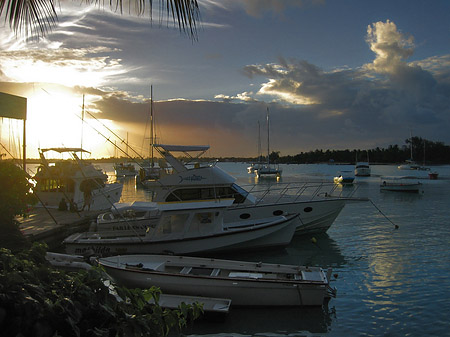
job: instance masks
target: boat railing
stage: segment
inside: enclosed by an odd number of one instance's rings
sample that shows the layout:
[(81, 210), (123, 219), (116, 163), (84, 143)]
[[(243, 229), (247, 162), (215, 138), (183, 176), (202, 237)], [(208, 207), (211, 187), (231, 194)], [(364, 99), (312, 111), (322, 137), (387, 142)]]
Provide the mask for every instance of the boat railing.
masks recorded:
[(257, 205), (258, 204), (270, 201), (272, 203), (278, 203), (286, 201), (295, 202), (301, 200), (309, 201), (327, 198), (352, 198), (358, 188), (358, 184), (352, 184), (349, 186), (343, 186), (338, 184), (327, 182), (320, 181), (316, 182), (306, 182), (284, 183), (278, 183), (275, 185), (264, 185), (260, 184), (245, 186), (246, 185), (241, 185), (246, 191), (255, 196)]

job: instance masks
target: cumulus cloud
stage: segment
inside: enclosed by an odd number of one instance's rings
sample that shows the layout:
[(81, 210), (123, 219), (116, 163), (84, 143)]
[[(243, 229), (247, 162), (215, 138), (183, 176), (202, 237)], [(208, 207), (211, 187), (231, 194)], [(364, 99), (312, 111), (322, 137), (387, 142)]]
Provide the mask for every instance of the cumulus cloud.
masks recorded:
[(405, 65), (405, 60), (411, 56), (414, 52), (414, 40), (412, 36), (406, 36), (399, 32), (395, 23), (388, 20), (385, 22), (377, 22), (368, 26), (366, 40), (371, 50), (375, 53), (376, 57), (372, 64), (367, 65), (368, 68), (380, 73), (389, 73), (394, 72), (397, 68)]
[[(366, 40), (370, 49), (374, 52), (375, 56), (372, 62), (355, 69), (343, 69), (325, 70), (305, 60), (286, 59), (280, 58), (278, 63), (250, 65), (243, 68), (243, 73), (251, 78), (258, 76), (266, 78), (257, 94), (263, 97), (276, 97), (279, 103), (292, 105), (299, 115), (308, 116), (308, 124), (319, 126), (313, 121), (320, 121), (320, 128), (327, 133), (327, 138), (335, 139), (336, 144), (342, 139), (351, 140), (356, 135), (384, 139), (397, 135), (400, 127), (405, 134), (410, 127), (420, 130), (420, 135), (431, 139), (450, 140), (445, 131), (450, 127), (450, 98), (444, 93), (449, 91), (449, 56), (433, 57), (423, 61), (407, 62), (414, 52), (414, 38), (401, 33), (394, 23), (389, 20), (385, 22), (376, 22), (368, 27)], [(292, 117), (294, 121), (300, 117)]]

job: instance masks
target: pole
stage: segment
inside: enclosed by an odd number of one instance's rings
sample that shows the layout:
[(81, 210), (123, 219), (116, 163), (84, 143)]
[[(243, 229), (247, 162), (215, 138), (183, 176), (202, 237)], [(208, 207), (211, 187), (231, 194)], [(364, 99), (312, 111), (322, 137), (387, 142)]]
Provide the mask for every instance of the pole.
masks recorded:
[[(85, 97), (83, 93), (83, 97), (82, 112), (82, 117), (81, 134), (81, 149), (83, 149), (83, 129), (84, 118), (84, 114), (85, 104), (84, 103)], [(83, 152), (84, 151), (81, 151), (80, 158), (82, 161)]]
[(154, 162), (153, 155), (154, 157), (153, 146), (153, 131), (154, 133), (153, 126), (153, 88), (151, 84), (151, 115), (150, 119), (151, 125), (150, 146), (151, 152), (151, 168), (155, 167), (154, 166)]

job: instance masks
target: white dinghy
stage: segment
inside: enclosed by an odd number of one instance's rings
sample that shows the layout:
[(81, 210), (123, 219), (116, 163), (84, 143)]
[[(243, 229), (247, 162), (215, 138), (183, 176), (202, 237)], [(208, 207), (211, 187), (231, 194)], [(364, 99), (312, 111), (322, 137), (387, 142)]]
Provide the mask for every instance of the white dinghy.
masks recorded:
[(102, 258), (98, 259), (99, 264), (104, 267), (108, 275), (119, 284), (128, 287), (148, 288), (152, 286), (158, 286), (164, 294), (174, 294), (224, 298), (231, 299), (233, 305), (240, 306), (322, 306), (331, 296), (335, 296), (335, 290), (329, 286), (329, 280), (332, 272), (330, 268), (325, 272), (321, 267), (311, 267), (226, 260), (180, 256), (154, 255), (125, 255)]

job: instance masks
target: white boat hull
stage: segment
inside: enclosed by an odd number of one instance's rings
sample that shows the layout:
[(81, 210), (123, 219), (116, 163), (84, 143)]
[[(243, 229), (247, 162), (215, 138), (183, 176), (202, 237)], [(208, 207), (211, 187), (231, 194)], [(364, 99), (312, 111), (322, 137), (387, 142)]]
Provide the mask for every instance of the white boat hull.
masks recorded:
[(380, 190), (385, 191), (402, 192), (419, 193), (421, 188), (421, 184), (417, 184), (400, 184), (382, 185), (380, 186)]
[(277, 221), (273, 221), (263, 225), (255, 225), (246, 229), (230, 228), (222, 232), (203, 236), (189, 237), (170, 239), (171, 238), (154, 240), (150, 237), (134, 236), (119, 236), (112, 238), (102, 237), (101, 231), (95, 235), (86, 236), (84, 233), (73, 234), (64, 240), (67, 253), (82, 255), (90, 252), (101, 255), (134, 254), (158, 254), (191, 255), (205, 254), (215, 252), (219, 252), (262, 249), (270, 247), (287, 246), (292, 239), (296, 228), (295, 215), (285, 217), (279, 217)]
[(328, 230), (342, 210), (346, 203), (346, 199), (324, 199), (322, 200), (290, 202), (273, 204), (261, 204), (253, 206), (247, 206), (231, 207), (225, 212), (224, 216), (225, 222), (235, 222), (239, 221), (241, 215), (246, 213), (250, 215), (250, 218), (261, 218), (273, 216), (274, 212), (281, 212), (287, 214), (297, 213), (298, 217), (294, 220), (296, 229), (295, 235), (300, 235), (312, 233), (323, 233)]
[[(198, 265), (194, 274), (191, 270), (186, 273), (171, 271), (169, 266), (177, 264), (181, 261), (189, 263), (186, 257), (163, 257), (154, 256), (149, 258), (154, 260), (159, 258), (159, 264), (151, 261), (147, 264), (147, 256), (117, 256), (108, 258), (99, 259), (99, 263), (104, 267), (106, 271), (117, 283), (129, 287), (148, 288), (152, 286), (160, 287), (163, 293), (226, 298), (231, 299), (233, 305), (240, 306), (321, 306), (327, 297), (328, 280), (321, 269), (314, 272), (315, 276), (320, 275), (320, 279), (308, 280), (298, 280), (293, 273), (292, 278), (281, 280), (277, 278), (273, 268), (266, 274), (274, 277), (265, 276), (264, 265), (259, 269), (254, 263), (211, 259), (200, 259), (205, 261), (203, 265)], [(221, 273), (213, 276), (214, 270), (220, 270), (234, 267), (241, 268), (242, 271)], [(143, 266), (134, 268), (133, 264)], [(247, 265), (254, 265), (253, 270)], [(281, 270), (284, 265), (278, 265)]]

